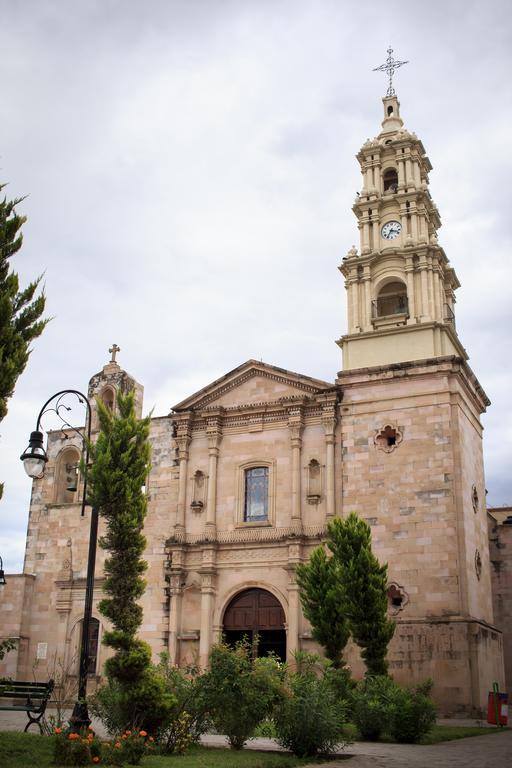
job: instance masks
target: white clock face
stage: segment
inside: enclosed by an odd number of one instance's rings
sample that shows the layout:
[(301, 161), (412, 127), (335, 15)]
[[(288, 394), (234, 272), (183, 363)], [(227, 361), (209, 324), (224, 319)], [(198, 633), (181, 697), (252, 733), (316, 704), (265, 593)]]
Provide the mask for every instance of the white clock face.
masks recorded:
[(382, 228), (381, 233), (383, 238), (387, 240), (392, 240), (396, 238), (400, 234), (401, 230), (401, 224), (396, 221), (390, 221), (385, 224)]

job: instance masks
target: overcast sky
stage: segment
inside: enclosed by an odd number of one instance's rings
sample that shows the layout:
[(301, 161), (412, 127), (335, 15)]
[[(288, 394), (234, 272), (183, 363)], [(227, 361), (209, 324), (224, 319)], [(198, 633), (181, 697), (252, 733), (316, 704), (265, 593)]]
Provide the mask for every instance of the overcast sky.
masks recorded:
[(0, 508), (0, 554), (8, 571), (21, 571), (30, 489), (19, 459), (42, 403), (55, 391), (71, 386), (86, 391), (88, 379), (107, 362), (110, 343), (120, 344), (119, 362), (145, 386), (145, 410), (165, 415), (172, 405), (251, 357), (330, 381), (341, 367), (341, 352), (333, 341), (346, 331), (346, 299), (338, 264), (359, 236), (351, 205), (362, 180), (355, 155), (365, 140), (379, 133), (387, 77), (371, 70), (383, 62), (390, 43), (397, 58), (411, 61), (396, 74), (396, 85), (405, 125), (422, 139), (434, 168), (430, 175), (431, 191), (444, 223), (438, 237), (460, 279), (456, 310), (458, 333), (492, 405), (484, 419), (488, 503), (512, 502), (511, 334), (511, 125), (512, 3), (508, 0), (420, 0), (378, 2), (369, 0), (86, 0), (25, 0), (19, 3), (0, 0), (0, 180), (9, 183), (8, 196), (29, 195), (19, 210), (28, 216), (23, 249), (12, 262), (24, 283), (44, 271), (49, 315), (55, 317), (35, 346), (0, 429), (0, 477), (7, 484)]

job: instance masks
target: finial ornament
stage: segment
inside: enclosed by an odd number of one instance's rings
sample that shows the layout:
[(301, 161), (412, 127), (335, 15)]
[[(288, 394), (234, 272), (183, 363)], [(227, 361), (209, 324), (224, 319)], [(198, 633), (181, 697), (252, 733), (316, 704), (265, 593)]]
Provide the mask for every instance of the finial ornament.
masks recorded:
[(110, 362), (113, 363), (117, 362), (116, 361), (116, 353), (122, 350), (118, 346), (118, 345), (114, 343), (109, 349), (109, 353), (111, 353), (111, 358)]
[(389, 84), (386, 96), (392, 96), (396, 95), (393, 85), (392, 79), (396, 69), (397, 69), (403, 65), (409, 63), (408, 61), (400, 61), (393, 59), (393, 50), (390, 46), (387, 50), (388, 56), (385, 63), (372, 70), (375, 71), (382, 71), (386, 72), (389, 78)]

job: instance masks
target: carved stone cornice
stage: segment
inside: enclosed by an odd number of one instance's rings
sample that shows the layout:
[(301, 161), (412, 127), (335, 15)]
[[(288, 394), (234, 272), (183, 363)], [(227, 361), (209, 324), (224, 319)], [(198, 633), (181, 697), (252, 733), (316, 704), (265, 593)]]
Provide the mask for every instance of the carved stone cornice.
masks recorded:
[(208, 447), (210, 455), (218, 455), (218, 449), (222, 440), (223, 418), (224, 409), (220, 408), (206, 416), (206, 433), (208, 441)]
[[(301, 526), (299, 531), (296, 526), (272, 527), (260, 527), (254, 528), (246, 527), (230, 531), (218, 531), (216, 537), (216, 543), (220, 545), (224, 544), (245, 543), (258, 543), (275, 542), (298, 539), (302, 540), (315, 539), (322, 539), (326, 533), (326, 526), (324, 522), (317, 525)], [(183, 546), (183, 544), (190, 546), (204, 546), (204, 544), (212, 544), (211, 540), (205, 538), (205, 533), (186, 534), (183, 541), (176, 541), (173, 536), (167, 540), (166, 547), (171, 549), (175, 546)]]

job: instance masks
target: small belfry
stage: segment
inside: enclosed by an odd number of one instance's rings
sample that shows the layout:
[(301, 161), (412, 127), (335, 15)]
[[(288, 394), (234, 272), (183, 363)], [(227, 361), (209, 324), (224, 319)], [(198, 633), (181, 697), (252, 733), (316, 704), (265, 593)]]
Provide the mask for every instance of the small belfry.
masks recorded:
[(400, 104), (393, 88), (392, 77), (396, 68), (406, 63), (393, 60), (390, 47), (387, 62), (376, 69), (388, 72), (389, 84), (387, 94), (383, 99), (384, 114), (381, 132), (373, 139), (366, 141), (357, 155), (362, 175), (362, 188), (353, 205), (360, 234), (360, 248), (352, 247), (339, 268), (344, 276), (348, 299), (348, 332), (337, 342), (343, 350), (343, 370), (454, 355), (467, 359), (467, 355), (457, 336), (454, 315), (455, 291), (460, 284), (436, 235), (441, 224), (438, 210), (429, 192), (429, 174), (432, 166), (421, 141), (416, 134), (405, 129), (400, 113)]

